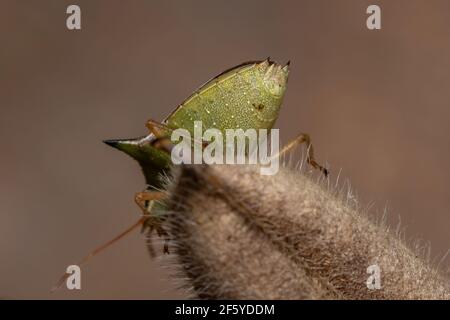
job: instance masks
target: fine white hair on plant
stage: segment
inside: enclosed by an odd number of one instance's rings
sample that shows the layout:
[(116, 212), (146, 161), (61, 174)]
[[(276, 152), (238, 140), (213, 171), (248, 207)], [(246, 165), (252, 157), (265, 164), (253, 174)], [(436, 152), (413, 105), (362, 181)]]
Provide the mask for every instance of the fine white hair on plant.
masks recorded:
[[(388, 231), (385, 224), (372, 221), (364, 212), (370, 208), (361, 208), (349, 187), (346, 192), (340, 191), (327, 181), (317, 181), (304, 172), (282, 166), (275, 176), (261, 176), (257, 166), (242, 165), (198, 166), (179, 166), (172, 170), (173, 177), (168, 180), (167, 189), (169, 197), (166, 203), (168, 209), (165, 217), (171, 238), (171, 247), (177, 258), (182, 272), (186, 275), (193, 290), (199, 298), (220, 299), (449, 299), (450, 295), (446, 280), (418, 254), (406, 246), (403, 240)], [(380, 286), (375, 288), (368, 287), (369, 267), (376, 265), (380, 275)]]

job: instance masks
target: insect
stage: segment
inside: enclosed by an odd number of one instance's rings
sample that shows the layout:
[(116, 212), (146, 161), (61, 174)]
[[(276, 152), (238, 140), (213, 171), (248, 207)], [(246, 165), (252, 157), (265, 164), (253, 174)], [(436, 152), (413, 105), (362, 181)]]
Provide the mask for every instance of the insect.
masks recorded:
[(247, 62), (225, 71), (204, 84), (183, 102), (162, 122), (162, 127), (152, 119), (146, 124), (151, 133), (147, 136), (134, 139), (105, 140), (105, 143), (126, 153), (138, 161), (144, 174), (148, 188), (145, 192), (136, 193), (135, 201), (145, 214), (144, 228), (151, 232), (155, 229), (160, 236), (165, 234), (158, 217), (149, 213), (154, 207), (157, 194), (153, 191), (161, 187), (160, 174), (169, 171), (171, 161), (169, 155), (156, 146), (159, 140), (155, 131), (164, 127), (170, 129), (183, 128), (193, 133), (195, 120), (201, 120), (205, 128), (216, 128), (222, 131), (233, 128), (247, 129), (272, 128), (279, 114), (286, 88), (289, 72), (289, 64), (281, 65), (267, 59), (262, 61)]
[[(204, 127), (222, 130), (234, 128), (248, 129), (271, 128), (278, 117), (279, 112), (283, 99), (289, 72), (289, 63), (283, 67), (268, 59), (261, 61), (247, 62), (225, 71), (205, 83), (175, 109), (161, 124), (172, 129), (183, 128), (193, 132), (194, 121), (201, 120)], [(151, 132), (147, 136), (131, 139), (105, 140), (105, 143), (126, 153), (138, 161), (144, 174), (148, 186), (161, 186), (159, 177), (161, 172), (170, 169), (170, 159), (166, 153), (154, 147), (156, 137), (152, 131), (159, 124), (151, 119), (147, 124)]]
[[(137, 160), (144, 174), (147, 186), (146, 190), (136, 193), (135, 201), (144, 214), (136, 223), (110, 241), (95, 250), (82, 260), (81, 264), (140, 225), (149, 235), (148, 240), (155, 229), (159, 236), (168, 236), (163, 227), (162, 218), (152, 213), (154, 209), (161, 205), (156, 202), (164, 196), (161, 192), (157, 191), (162, 185), (161, 175), (170, 170), (171, 160), (167, 151), (162, 148), (162, 144), (172, 129), (183, 128), (193, 133), (195, 121), (201, 120), (205, 128), (214, 128), (224, 131), (228, 129), (268, 129), (272, 128), (279, 114), (287, 84), (289, 72), (289, 63), (283, 66), (268, 59), (261, 61), (247, 62), (225, 71), (205, 83), (183, 102), (161, 123), (149, 119), (146, 125), (150, 132), (147, 136), (131, 139), (104, 140), (106, 144), (122, 151)], [(308, 161), (312, 166), (321, 170), (327, 175), (326, 169), (316, 163), (308, 134), (302, 134), (296, 139), (296, 143), (307, 143), (308, 149)], [(164, 247), (164, 252), (168, 253), (167, 242)], [(149, 244), (150, 253), (153, 254), (153, 247)]]

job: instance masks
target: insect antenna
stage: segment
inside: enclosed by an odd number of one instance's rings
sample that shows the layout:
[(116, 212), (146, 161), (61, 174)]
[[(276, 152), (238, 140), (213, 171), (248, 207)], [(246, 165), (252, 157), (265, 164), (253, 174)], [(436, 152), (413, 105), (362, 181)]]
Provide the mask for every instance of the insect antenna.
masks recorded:
[[(86, 264), (89, 260), (115, 243), (133, 231), (133, 230), (142, 225), (146, 218), (143, 215), (140, 219), (125, 230), (110, 240), (98, 247), (92, 251), (81, 260), (76, 266), (82, 267), (81, 266)], [(70, 275), (69, 273), (65, 273), (58, 281), (52, 289), (51, 292), (58, 290), (64, 283)]]

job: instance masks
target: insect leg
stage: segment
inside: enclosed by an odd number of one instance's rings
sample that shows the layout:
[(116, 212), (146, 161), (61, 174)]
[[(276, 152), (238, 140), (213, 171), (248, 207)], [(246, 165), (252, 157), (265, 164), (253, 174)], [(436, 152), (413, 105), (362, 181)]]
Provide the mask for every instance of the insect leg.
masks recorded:
[(151, 215), (151, 211), (155, 204), (155, 200), (160, 200), (164, 198), (164, 193), (157, 191), (145, 191), (143, 192), (136, 193), (135, 197), (135, 201), (142, 211), (144, 220), (141, 232), (143, 232), (148, 228), (147, 237), (147, 246), (149, 250), (150, 256), (154, 257), (155, 254), (151, 240), (151, 237), (153, 230), (156, 230), (158, 236), (165, 237), (165, 240), (163, 252), (169, 254), (168, 245), (168, 240), (169, 242), (168, 234), (162, 226), (162, 220), (158, 217)]
[[(148, 229), (147, 236), (147, 245), (150, 254), (153, 258), (155, 254), (151, 241), (151, 237), (153, 230), (156, 230), (158, 236), (165, 238), (164, 249), (164, 253), (169, 253), (168, 247), (169, 237), (168, 233), (165, 230), (162, 225), (162, 221), (161, 217), (153, 216), (150, 213), (154, 203), (148, 201), (153, 199), (147, 198), (149, 191), (136, 194), (135, 200), (136, 202), (143, 212), (146, 219), (143, 224), (143, 232)], [(165, 152), (170, 155), (174, 145), (170, 139), (169, 136), (173, 130), (164, 124), (151, 119), (147, 121), (146, 126), (149, 129), (150, 133), (154, 135), (156, 139), (152, 140), (152, 145), (156, 148)], [(204, 147), (208, 144), (202, 141), (202, 146)]]
[[(155, 203), (149, 202), (148, 195), (149, 191), (136, 194), (135, 201), (147, 217), (143, 224), (142, 231), (143, 233), (148, 228), (147, 237), (147, 247), (151, 256), (154, 257), (155, 253), (151, 241), (151, 237), (153, 230), (156, 230), (158, 236), (165, 237), (163, 252), (168, 254), (169, 252), (168, 248), (169, 236), (162, 226), (162, 221), (160, 217), (151, 216), (150, 213), (152, 207)], [(169, 136), (173, 130), (164, 124), (151, 119), (146, 122), (146, 126), (150, 132), (154, 135), (156, 139), (152, 143), (153, 146), (165, 152), (170, 155), (173, 145), (169, 137)]]
[(308, 164), (309, 164), (316, 169), (318, 169), (326, 176), (324, 177), (328, 176), (329, 172), (326, 168), (318, 164), (315, 159), (314, 154), (314, 149), (312, 145), (311, 140), (309, 135), (305, 133), (301, 133), (282, 148), (282, 149), (276, 156), (280, 156), (284, 155), (289, 152), (294, 148), (299, 145), (303, 143), (306, 143), (307, 153), (307, 160)]
[[(146, 126), (149, 130), (156, 138), (152, 143), (153, 146), (159, 149), (164, 151), (170, 155), (173, 147), (173, 144), (169, 137), (169, 135), (175, 130), (171, 128), (162, 123), (160, 123), (151, 119), (147, 121)], [(203, 141), (199, 141), (204, 148), (210, 143)], [(193, 137), (191, 140), (194, 141)]]
[(160, 200), (164, 198), (164, 193), (160, 191), (143, 191), (145, 192), (140, 192), (136, 193), (135, 197), (135, 201), (138, 206), (140, 207), (144, 214), (144, 215), (148, 215), (148, 209), (146, 205), (145, 205), (147, 201), (149, 201)]
[(150, 133), (154, 134), (156, 138), (166, 137), (168, 134), (169, 133), (173, 131), (173, 130), (164, 124), (159, 122), (152, 119), (150, 119), (146, 122), (146, 126), (150, 132)]
[(169, 136), (173, 130), (164, 124), (161, 123), (151, 119), (149, 119), (146, 124), (146, 126), (148, 129), (156, 138), (152, 143), (153, 146), (170, 154), (173, 145), (169, 138)]

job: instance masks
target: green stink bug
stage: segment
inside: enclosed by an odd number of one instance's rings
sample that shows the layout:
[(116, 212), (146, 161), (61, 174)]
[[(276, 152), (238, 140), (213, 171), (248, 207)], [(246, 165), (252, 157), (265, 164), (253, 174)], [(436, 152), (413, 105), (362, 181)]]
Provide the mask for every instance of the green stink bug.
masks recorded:
[[(163, 209), (165, 208), (155, 201), (163, 197), (162, 192), (155, 191), (163, 186), (161, 175), (170, 170), (171, 159), (167, 152), (158, 143), (171, 131), (181, 127), (193, 133), (195, 121), (201, 120), (206, 128), (215, 128), (223, 131), (227, 129), (238, 128), (243, 130), (252, 129), (271, 129), (278, 117), (286, 88), (289, 72), (289, 63), (283, 66), (267, 59), (262, 61), (247, 62), (225, 71), (210, 80), (198, 89), (182, 103), (160, 124), (151, 120), (146, 123), (150, 131), (149, 135), (132, 139), (104, 140), (105, 143), (124, 152), (139, 162), (147, 184), (147, 190), (136, 194), (135, 201), (143, 212), (143, 216), (133, 225), (110, 241), (95, 250), (83, 259), (78, 265), (83, 264), (90, 258), (140, 225), (149, 228), (149, 237), (154, 229), (161, 236), (167, 235), (163, 228), (161, 218), (152, 214), (152, 209), (158, 206)], [(283, 149), (281, 153), (288, 151), (295, 145), (301, 143), (306, 143), (308, 147), (307, 161), (314, 167), (320, 169), (326, 176), (327, 170), (316, 163), (313, 157), (313, 151), (308, 134), (301, 134)], [(62, 277), (59, 284), (65, 281)], [(166, 243), (164, 249), (168, 252)], [(149, 248), (152, 254), (151, 244)]]
[[(184, 128), (192, 132), (195, 120), (201, 120), (206, 128), (216, 128), (223, 131), (229, 128), (253, 129), (265, 128), (270, 129), (276, 120), (282, 103), (289, 73), (289, 63), (284, 67), (268, 59), (263, 61), (247, 62), (225, 71), (208, 81), (182, 103), (164, 120), (163, 124), (172, 129)], [(138, 161), (146, 179), (146, 183), (150, 186), (156, 187), (160, 186), (159, 174), (170, 167), (170, 160), (166, 153), (153, 147), (152, 143), (155, 139), (155, 135), (151, 132), (148, 136), (131, 139), (105, 140), (105, 143), (126, 153)]]
[[(215, 128), (224, 131), (230, 128), (250, 129), (271, 128), (277, 119), (286, 88), (289, 71), (289, 63), (283, 66), (267, 59), (262, 61), (247, 62), (227, 70), (205, 83), (175, 109), (161, 124), (169, 129), (184, 128), (193, 133), (195, 120), (200, 120), (206, 128)], [(146, 216), (144, 224), (151, 230), (155, 228), (160, 236), (165, 234), (160, 224), (159, 218), (148, 214), (155, 204), (154, 199), (155, 193), (150, 191), (162, 186), (160, 175), (169, 169), (171, 162), (168, 154), (154, 145), (158, 139), (153, 131), (149, 135), (133, 139), (106, 140), (105, 143), (126, 153), (138, 161), (144, 174), (149, 192), (138, 193), (135, 200)], [(148, 126), (151, 132), (157, 125), (154, 121), (149, 121)], [(151, 244), (148, 245), (151, 251)]]
[[(144, 215), (138, 223), (149, 229), (149, 237), (154, 228), (159, 235), (167, 235), (162, 227), (160, 217), (150, 213), (154, 207), (158, 206), (155, 201), (159, 199), (164, 195), (154, 190), (162, 187), (161, 175), (170, 170), (171, 160), (166, 151), (157, 146), (159, 139), (173, 129), (184, 128), (192, 133), (194, 129), (194, 121), (200, 120), (206, 128), (215, 128), (224, 131), (231, 128), (250, 129), (268, 129), (272, 128), (279, 114), (287, 84), (289, 72), (289, 62), (284, 66), (267, 59), (262, 61), (246, 62), (225, 71), (208, 81), (192, 94), (183, 102), (160, 124), (152, 120), (148, 121), (147, 126), (151, 132), (147, 136), (131, 139), (105, 140), (105, 143), (126, 153), (139, 162), (147, 183), (147, 190), (136, 194), (135, 201), (142, 210)], [(326, 176), (328, 172), (314, 160), (313, 151), (308, 134), (300, 134), (295, 140), (286, 146), (285, 151), (300, 143), (306, 143), (308, 147), (307, 161), (315, 168), (320, 169)], [(168, 252), (166, 243), (164, 252)], [(149, 248), (152, 254), (151, 244)]]

